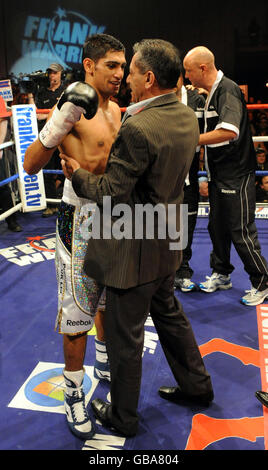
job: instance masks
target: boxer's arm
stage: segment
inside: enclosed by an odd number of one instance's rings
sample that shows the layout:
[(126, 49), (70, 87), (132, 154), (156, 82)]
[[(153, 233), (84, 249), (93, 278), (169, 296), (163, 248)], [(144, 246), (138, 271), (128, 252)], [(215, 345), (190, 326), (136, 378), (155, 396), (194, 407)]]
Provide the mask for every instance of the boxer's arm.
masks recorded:
[(69, 133), (77, 121), (78, 123), (83, 113), (86, 119), (92, 119), (96, 114), (98, 107), (98, 96), (94, 88), (89, 85), (89, 84), (81, 82), (75, 82), (68, 86), (61, 96), (51, 116), (51, 118), (42, 129), (39, 135), (39, 139), (46, 149), (50, 149), (59, 145), (65, 136)]
[(46, 149), (41, 143), (38, 139), (30, 145), (27, 149), (25, 153), (24, 163), (23, 166), (25, 171), (29, 174), (36, 174), (48, 163), (54, 152), (56, 147), (54, 147), (51, 149)]
[(59, 146), (65, 137), (71, 130), (75, 123), (80, 120), (82, 113), (88, 120), (94, 117), (98, 108), (98, 97), (95, 89), (86, 83), (76, 82), (70, 85), (63, 93), (52, 113), (50, 118), (40, 132), (39, 139), (29, 146), (25, 153), (24, 166), (25, 171), (29, 174), (36, 174), (48, 163), (57, 146)]

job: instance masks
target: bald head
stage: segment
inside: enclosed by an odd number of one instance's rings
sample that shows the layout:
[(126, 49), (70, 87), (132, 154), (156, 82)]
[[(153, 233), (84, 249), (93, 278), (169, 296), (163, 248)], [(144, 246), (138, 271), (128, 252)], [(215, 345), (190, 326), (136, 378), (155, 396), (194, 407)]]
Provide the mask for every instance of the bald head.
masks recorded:
[(195, 87), (199, 88), (203, 88), (209, 91), (216, 78), (217, 74), (217, 70), (215, 66), (215, 58), (213, 53), (209, 49), (204, 46), (197, 46), (189, 51), (186, 55), (183, 62), (185, 73), (186, 78), (188, 78)]
[(184, 60), (188, 60), (192, 61), (196, 64), (201, 65), (201, 64), (205, 64), (212, 67), (215, 66), (215, 58), (213, 53), (207, 48), (203, 46), (197, 46), (189, 51), (186, 56)]

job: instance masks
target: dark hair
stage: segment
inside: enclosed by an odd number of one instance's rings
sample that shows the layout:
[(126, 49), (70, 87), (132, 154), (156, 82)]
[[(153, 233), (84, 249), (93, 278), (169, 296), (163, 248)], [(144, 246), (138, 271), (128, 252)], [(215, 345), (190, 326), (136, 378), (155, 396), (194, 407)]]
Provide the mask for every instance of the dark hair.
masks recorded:
[(84, 43), (82, 57), (82, 63), (85, 58), (89, 58), (96, 62), (101, 58), (105, 56), (108, 51), (123, 51), (125, 54), (125, 48), (123, 44), (118, 40), (112, 36), (105, 34), (94, 34), (96, 35), (89, 36)]
[(143, 39), (143, 40), (134, 44), (133, 49), (134, 53), (138, 53), (136, 64), (140, 71), (144, 73), (150, 70), (154, 73), (155, 77), (160, 88), (175, 88), (182, 70), (180, 55), (179, 50), (174, 45), (167, 41), (159, 39)]

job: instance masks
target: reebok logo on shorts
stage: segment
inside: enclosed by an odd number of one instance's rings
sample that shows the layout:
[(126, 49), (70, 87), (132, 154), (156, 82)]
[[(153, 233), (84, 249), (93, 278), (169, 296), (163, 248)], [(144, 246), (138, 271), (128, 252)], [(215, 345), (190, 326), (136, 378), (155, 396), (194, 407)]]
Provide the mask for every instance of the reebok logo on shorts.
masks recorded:
[(67, 326), (81, 326), (90, 325), (92, 320), (86, 320), (88, 321), (80, 320), (75, 321), (69, 320), (67, 320), (66, 323)]

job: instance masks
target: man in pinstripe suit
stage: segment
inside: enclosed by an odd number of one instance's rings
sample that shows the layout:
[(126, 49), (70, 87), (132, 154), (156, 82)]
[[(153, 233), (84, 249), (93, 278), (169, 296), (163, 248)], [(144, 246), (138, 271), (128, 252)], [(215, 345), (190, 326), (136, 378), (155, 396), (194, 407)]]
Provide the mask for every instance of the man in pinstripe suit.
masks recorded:
[[(174, 296), (174, 276), (181, 260), (181, 253), (170, 249), (171, 236), (160, 239), (157, 235), (150, 239), (130, 237), (110, 237), (90, 238), (84, 265), (85, 271), (100, 283), (106, 286), (106, 296), (105, 331), (111, 370), (111, 405), (99, 399), (92, 401), (93, 412), (104, 425), (114, 428), (125, 436), (136, 435), (138, 427), (137, 411), (140, 388), (144, 330), (144, 324), (149, 312), (154, 322), (161, 344), (178, 386), (174, 387), (162, 387), (159, 392), (162, 397), (176, 401), (188, 399), (207, 406), (214, 397), (210, 377), (204, 365), (189, 322), (180, 304)], [(176, 230), (179, 231), (180, 208), (183, 198), (183, 186), (193, 158), (199, 137), (198, 123), (193, 111), (179, 102), (174, 91), (181, 69), (180, 57), (176, 48), (168, 42), (154, 39), (142, 41), (135, 45), (128, 78), (135, 104), (128, 108), (128, 117), (124, 122), (111, 151), (105, 174), (99, 177), (81, 168), (77, 162), (62, 154), (65, 177), (72, 178), (73, 187), (77, 195), (96, 201), (99, 208), (104, 210), (104, 197), (110, 197), (113, 207), (124, 202), (134, 213), (138, 204), (150, 204), (154, 207), (160, 203), (167, 209), (170, 204), (176, 207)], [(111, 221), (113, 228), (119, 217), (113, 217)], [(149, 225), (145, 217), (143, 234)], [(138, 222), (133, 214), (134, 227)]]

